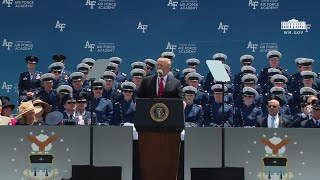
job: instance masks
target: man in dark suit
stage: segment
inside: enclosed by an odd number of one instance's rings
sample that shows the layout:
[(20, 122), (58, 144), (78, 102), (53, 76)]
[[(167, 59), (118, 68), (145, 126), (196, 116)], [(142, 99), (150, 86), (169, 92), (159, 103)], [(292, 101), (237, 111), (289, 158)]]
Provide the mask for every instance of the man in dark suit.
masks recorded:
[(161, 70), (162, 72), (160, 76), (156, 75), (151, 75), (146, 77), (142, 82), (140, 87), (138, 91), (138, 97), (141, 98), (181, 98), (182, 96), (182, 87), (180, 81), (181, 80), (176, 79), (172, 74), (168, 74), (171, 68), (171, 63), (170, 59), (166, 58), (159, 58), (157, 61), (157, 70)]
[(281, 98), (280, 98), (277, 96), (274, 97), (269, 101), (267, 106), (268, 108), (268, 115), (264, 117), (258, 119), (256, 123), (256, 127), (260, 127), (275, 128), (281, 128), (288, 127), (290, 123), (291, 122), (287, 119), (280, 116), (279, 113), (282, 102)]

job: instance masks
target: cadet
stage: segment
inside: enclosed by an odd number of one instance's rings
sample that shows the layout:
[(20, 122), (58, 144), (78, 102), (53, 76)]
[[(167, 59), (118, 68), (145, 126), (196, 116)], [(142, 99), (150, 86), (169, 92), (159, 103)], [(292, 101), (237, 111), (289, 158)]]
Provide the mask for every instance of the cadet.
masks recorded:
[[(80, 93), (78, 97), (76, 99), (76, 122), (79, 122), (76, 124), (83, 125), (91, 125), (91, 112), (86, 110), (87, 106), (87, 102), (88, 97), (86, 93)], [(92, 116), (93, 122), (92, 120), (92, 125), (96, 125), (97, 121), (97, 117), (95, 113), (93, 113), (93, 118)]]
[(83, 88), (83, 80), (84, 74), (80, 72), (75, 72), (70, 75), (71, 82), (71, 86), (73, 89), (73, 95), (75, 98), (81, 94), (79, 93), (88, 93), (86, 94), (90, 93), (90, 90)]
[(115, 83), (116, 75), (114, 72), (110, 71), (105, 71), (103, 75), (103, 79), (105, 82), (103, 93), (103, 95), (102, 93), (103, 98), (110, 100), (113, 102), (117, 101), (117, 100), (121, 95), (121, 90), (117, 89), (115, 89), (113, 84)]
[(62, 103), (62, 98), (67, 95), (72, 96), (73, 94), (73, 90), (71, 86), (67, 85), (61, 85), (57, 88), (56, 92), (57, 90), (59, 100), (58, 100), (59, 102), (56, 109), (53, 109), (53, 107), (52, 107), (52, 111), (58, 111), (63, 112), (64, 110), (63, 101)]
[(110, 62), (117, 64), (116, 65), (114, 70), (113, 71), (116, 75), (116, 81), (119, 86), (116, 88), (119, 88), (121, 83), (126, 81), (127, 76), (126, 74), (119, 71), (119, 67), (122, 62), (122, 59), (118, 57), (111, 57), (110, 60)]
[(68, 82), (69, 76), (66, 80), (61, 74), (62, 74), (62, 69), (64, 69), (64, 64), (60, 62), (57, 62), (53, 63), (48, 67), (49, 71), (55, 75), (55, 78), (53, 82), (53, 89), (55, 89), (60, 86), (66, 84)]
[(134, 69), (143, 69), (144, 70), (146, 66), (147, 65), (143, 62), (138, 61), (134, 62), (131, 64), (131, 68)]
[(156, 65), (156, 61), (152, 59), (145, 59), (145, 61), (144, 61), (146, 65), (145, 69), (144, 69), (146, 73), (146, 76), (152, 75), (153, 74), (153, 70), (154, 70)]
[(182, 89), (182, 90), (184, 93), (184, 98), (185, 106), (184, 110), (185, 116), (185, 127), (202, 127), (204, 122), (204, 113), (201, 107), (201, 106), (198, 105), (194, 103), (195, 94), (197, 93), (197, 89), (195, 87), (189, 86), (187, 86)]
[[(240, 57), (240, 62), (242, 63), (243, 67), (252, 67), (252, 64), (254, 60), (254, 57), (251, 55), (244, 55)], [(244, 73), (243, 72), (241, 67), (241, 72), (237, 74), (236, 73), (234, 79), (233, 83), (235, 86), (235, 87), (241, 84), (241, 79)]]
[[(257, 91), (259, 95), (254, 97), (256, 98), (254, 99), (256, 106), (257, 106), (261, 107), (263, 103), (263, 97), (261, 95), (261, 90), (260, 86), (256, 84), (258, 80), (256, 76), (257, 75), (251, 74), (247, 74), (243, 76), (242, 79), (241, 78), (243, 84), (242, 87), (249, 87), (253, 88)], [(241, 90), (240, 94), (234, 96), (234, 97), (236, 100), (235, 104), (242, 104), (242, 99), (237, 98), (238, 96), (242, 97), (242, 95), (243, 91)]]
[(47, 74), (43, 74), (40, 78), (42, 84), (42, 88), (41, 89), (37, 95), (36, 98), (42, 100), (42, 101), (48, 103), (50, 106), (51, 104), (51, 110), (54, 111), (58, 110), (59, 99), (57, 91), (53, 89), (53, 81), (55, 77), (55, 75), (51, 73), (45, 73)]
[(200, 60), (199, 60), (195, 58), (190, 58), (186, 60), (186, 63), (189, 69), (190, 68), (197, 70), (199, 63), (200, 65)]
[(52, 58), (55, 62), (59, 62), (64, 64), (62, 65), (64, 65), (62, 70), (61, 71), (61, 75), (63, 79), (68, 80), (69, 76), (70, 76), (71, 72), (65, 69), (65, 64), (66, 56), (62, 55), (53, 55)]
[(25, 59), (27, 66), (28, 71), (24, 72), (21, 73), (19, 79), (18, 87), (19, 89), (19, 101), (26, 101), (34, 99), (39, 90), (41, 86), (40, 82), (40, 78), (42, 74), (42, 73), (36, 70), (36, 65), (38, 62), (39, 61), (37, 57), (33, 56), (27, 56)]
[(285, 75), (278, 74), (276, 74), (272, 76), (270, 80), (270, 81), (273, 86), (271, 87), (270, 87), (269, 91), (266, 91), (266, 93), (268, 93), (272, 87), (280, 87), (284, 88), (285, 92), (288, 93), (287, 85), (286, 85), (288, 81), (287, 77), (283, 76)]
[(76, 101), (74, 97), (69, 94), (66, 95), (65, 94), (61, 100), (61, 104), (62, 103), (64, 107), (64, 111), (62, 112), (63, 116), (63, 125), (77, 125), (76, 118)]
[[(190, 68), (197, 70), (200, 63), (200, 60), (199, 60), (195, 58), (191, 58), (186, 60), (186, 65), (187, 63), (189, 69)], [(202, 80), (200, 81), (200, 85), (203, 86), (205, 82), (204, 83), (204, 78), (202, 75)], [(180, 79), (181, 83), (182, 83), (182, 82)], [(182, 77), (181, 79), (183, 79)]]
[(268, 73), (270, 68), (274, 68), (279, 70), (284, 76), (288, 77), (287, 74), (287, 70), (282, 68), (279, 65), (281, 57), (282, 59), (282, 55), (279, 51), (273, 50), (272, 50), (268, 52), (266, 56), (269, 61), (269, 67), (263, 68), (260, 73), (259, 76), (258, 84), (260, 84), (263, 89), (265, 85), (270, 85), (269, 78), (269, 77), (273, 75), (273, 74), (268, 77)]
[(87, 90), (89, 90), (87, 91), (91, 90), (90, 83), (87, 79), (87, 76), (90, 70), (91, 69), (89, 65), (85, 63), (81, 63), (77, 65), (77, 71), (82, 73), (84, 74), (83, 79), (83, 83), (82, 87)]
[(182, 76), (180, 80), (181, 84), (183, 87), (189, 85), (187, 84), (185, 79), (187, 74), (192, 72), (196, 72), (196, 70), (192, 68), (185, 68), (187, 69), (183, 69), (182, 72)]
[[(216, 84), (211, 87), (213, 93), (209, 98), (209, 102), (203, 107), (204, 113), (204, 126), (209, 127), (232, 127), (233, 125), (233, 115), (234, 111), (232, 106), (226, 103), (224, 103), (224, 114), (222, 111), (222, 103), (223, 99), (222, 94), (223, 88), (221, 84)], [(226, 91), (228, 87), (224, 86), (224, 91)]]
[(92, 68), (95, 62), (96, 61), (92, 58), (84, 58), (82, 61), (82, 63), (84, 63), (88, 65), (89, 65), (90, 69)]
[[(163, 52), (161, 55), (161, 57), (170, 59), (171, 61), (171, 66), (173, 63), (173, 61), (175, 57), (175, 54), (172, 52)], [(175, 68), (173, 68), (173, 65), (169, 73), (171, 72), (176, 79), (180, 80), (180, 70)]]
[(289, 83), (289, 90), (292, 94), (296, 94), (297, 91), (299, 94), (299, 89), (303, 87), (303, 81), (302, 83), (303, 77), (302, 79), (301, 72), (304, 71), (312, 71), (312, 65), (314, 61), (313, 59), (303, 58), (296, 58), (295, 61), (297, 65), (298, 71), (298, 73), (296, 73), (290, 76)]
[(116, 74), (116, 78), (113, 84), (113, 88), (118, 89), (120, 89), (120, 86), (122, 82), (126, 81), (126, 76), (123, 75), (125, 74), (122, 75), (118, 73), (118, 74), (117, 76), (116, 70), (118, 66), (116, 63), (110, 62), (106, 69), (106, 71), (110, 71), (115, 73)]
[(98, 122), (97, 125), (109, 125), (109, 123), (111, 120), (113, 112), (113, 108), (111, 100), (103, 98), (102, 96), (104, 87), (105, 87), (105, 81), (101, 79), (100, 79), (93, 81), (93, 100), (91, 108), (95, 110), (94, 111), (97, 115)]
[(244, 66), (241, 68), (241, 72), (235, 75), (234, 82), (233, 81), (234, 87), (234, 95), (236, 95), (241, 94), (241, 90), (243, 87), (242, 81), (242, 77), (247, 74), (252, 74), (256, 75), (256, 69), (254, 67), (250, 66)]
[(204, 105), (208, 103), (209, 97), (208, 93), (201, 89), (199, 83), (201, 81), (202, 77), (199, 73), (193, 72), (192, 73), (188, 73), (185, 78), (188, 85), (193, 87), (197, 89), (197, 92), (195, 92), (194, 103), (203, 107)]
[(316, 83), (317, 78), (317, 74), (315, 72), (309, 71), (302, 71), (301, 74), (303, 81), (302, 79), (303, 87), (310, 87), (316, 90), (317, 91), (319, 91), (320, 89), (318, 85)]
[(121, 85), (122, 92), (122, 96), (118, 99), (118, 101), (114, 103), (113, 108), (113, 115), (112, 120), (110, 123), (110, 125), (122, 125), (127, 122), (132, 123), (134, 122), (135, 114), (135, 101), (133, 97), (133, 93), (136, 89), (136, 85), (134, 83), (130, 82), (123, 82)]
[(257, 91), (253, 88), (249, 87), (245, 87), (242, 89), (243, 95), (243, 100), (242, 104), (237, 104), (235, 108), (234, 121), (234, 126), (237, 127), (254, 127), (256, 123), (256, 120), (262, 116), (263, 114), (261, 107), (256, 106), (254, 101), (255, 97), (259, 95)]
[(136, 85), (136, 89), (135, 87), (133, 98), (136, 98), (137, 94), (137, 92), (142, 82), (142, 81), (146, 75), (146, 72), (142, 69), (136, 69), (138, 68), (134, 69), (130, 72), (131, 78), (131, 82), (132, 82)]

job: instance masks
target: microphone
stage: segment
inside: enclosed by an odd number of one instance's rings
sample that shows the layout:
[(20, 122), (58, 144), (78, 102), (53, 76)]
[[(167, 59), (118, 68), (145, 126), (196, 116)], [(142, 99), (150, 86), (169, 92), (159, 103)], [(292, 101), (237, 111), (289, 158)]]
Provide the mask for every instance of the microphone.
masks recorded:
[(157, 74), (159, 78), (162, 77), (163, 73), (164, 72), (160, 69), (158, 69), (157, 72)]

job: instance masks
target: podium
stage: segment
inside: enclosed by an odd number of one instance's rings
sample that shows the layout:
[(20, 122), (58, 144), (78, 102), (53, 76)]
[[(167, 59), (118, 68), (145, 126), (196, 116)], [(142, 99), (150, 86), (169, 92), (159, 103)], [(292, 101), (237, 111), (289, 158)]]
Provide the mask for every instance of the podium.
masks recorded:
[(139, 139), (138, 139), (141, 173), (141, 180), (176, 180), (178, 173), (180, 142), (180, 134), (184, 127), (184, 114), (183, 103), (181, 99), (150, 99), (143, 98), (137, 99), (136, 110), (136, 120), (134, 123), (139, 135)]

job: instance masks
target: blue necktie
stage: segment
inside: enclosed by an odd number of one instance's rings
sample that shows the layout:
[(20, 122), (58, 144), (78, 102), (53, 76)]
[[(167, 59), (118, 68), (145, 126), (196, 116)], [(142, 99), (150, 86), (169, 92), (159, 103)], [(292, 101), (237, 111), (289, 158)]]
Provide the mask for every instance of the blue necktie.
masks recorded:
[(272, 117), (271, 120), (272, 120), (271, 124), (271, 128), (276, 128), (276, 121), (275, 117)]

